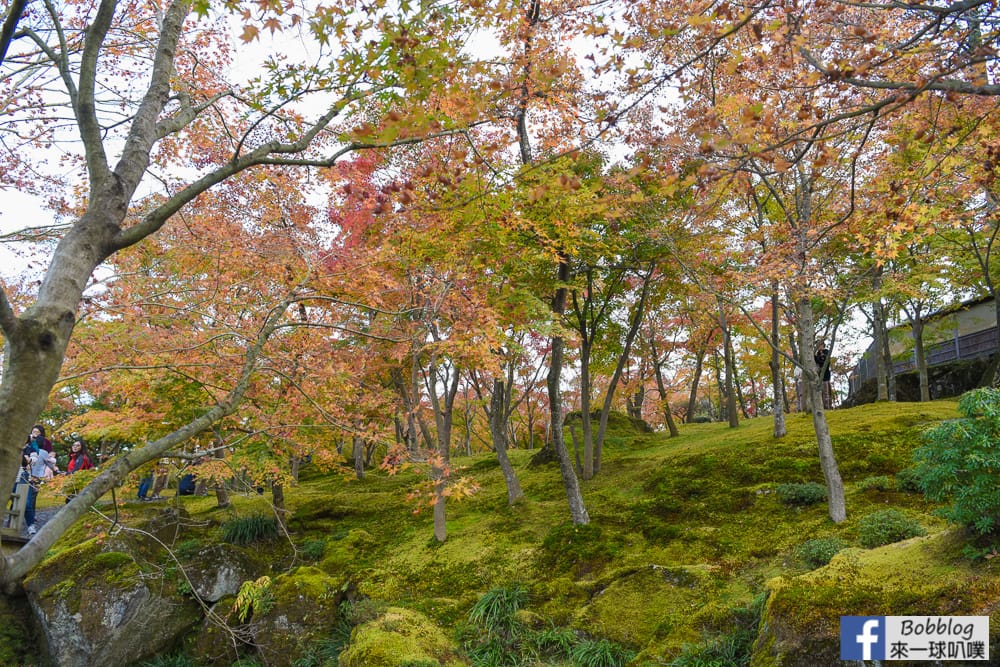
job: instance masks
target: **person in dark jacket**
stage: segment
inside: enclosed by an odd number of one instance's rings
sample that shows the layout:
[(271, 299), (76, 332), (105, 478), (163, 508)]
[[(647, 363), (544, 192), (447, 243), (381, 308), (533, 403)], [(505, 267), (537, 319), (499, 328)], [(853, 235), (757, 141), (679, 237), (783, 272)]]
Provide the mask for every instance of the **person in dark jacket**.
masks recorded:
[(814, 359), (816, 365), (817, 371), (822, 374), (821, 391), (823, 406), (826, 410), (832, 409), (832, 393), (830, 359), (830, 353), (824, 341), (817, 341)]
[(41, 425), (36, 423), (33, 427), (25, 443), (25, 448), (29, 447), (36, 453), (41, 450), (51, 453), (53, 452), (52, 442), (45, 437), (45, 428)]

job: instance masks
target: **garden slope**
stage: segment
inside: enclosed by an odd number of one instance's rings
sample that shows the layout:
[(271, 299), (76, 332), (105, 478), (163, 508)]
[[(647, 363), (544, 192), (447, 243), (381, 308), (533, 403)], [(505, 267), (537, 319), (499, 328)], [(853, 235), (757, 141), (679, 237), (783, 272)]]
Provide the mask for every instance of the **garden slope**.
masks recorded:
[[(414, 471), (392, 476), (371, 473), (363, 481), (307, 470), (299, 486), (288, 490), (291, 540), (256, 547), (278, 570), (307, 562), (329, 579), (327, 589), (343, 591), (350, 600), (417, 612), (453, 640), (476, 600), (493, 587), (521, 585), (529, 592), (528, 612), (539, 623), (563, 626), (628, 647), (638, 655), (632, 664), (667, 664), (687, 646), (727, 633), (761, 592), (772, 592), (754, 659), (756, 664), (798, 664), (797, 645), (834, 651), (836, 617), (843, 613), (922, 613), (922, 596), (950, 596), (970, 573), (990, 583), (995, 577), (991, 560), (976, 570), (955, 555), (956, 533), (934, 516), (921, 494), (894, 489), (894, 474), (911, 465), (911, 453), (925, 427), (958, 415), (953, 400), (926, 404), (876, 404), (828, 413), (834, 444), (847, 489), (848, 521), (836, 526), (827, 517), (825, 503), (797, 508), (781, 503), (775, 490), (783, 483), (822, 482), (810, 417), (790, 415), (785, 439), (772, 439), (770, 418), (747, 420), (734, 430), (723, 424), (685, 425), (676, 439), (640, 431), (623, 418), (613, 420), (599, 476), (581, 484), (592, 524), (572, 527), (556, 465), (531, 466), (532, 451), (510, 452), (527, 498), (509, 508), (502, 475), (492, 454), (455, 460), (482, 488), (473, 498), (448, 503), (448, 539), (443, 545), (433, 541), (430, 509), (416, 513), (407, 495), (420, 480)], [(852, 609), (840, 608), (822, 572), (850, 566), (858, 579), (866, 561), (892, 568), (890, 551), (851, 549), (815, 573), (795, 554), (804, 541), (834, 536), (857, 548), (859, 518), (885, 507), (898, 507), (921, 522), (935, 546), (923, 548), (922, 568), (931, 560), (950, 588), (944, 593), (918, 581), (907, 594), (876, 593), (878, 605), (866, 606), (864, 589), (851, 593)], [(176, 498), (191, 519), (182, 543), (189, 552), (218, 540), (219, 525), (232, 515), (214, 508), (214, 498)], [(264, 497), (236, 498), (235, 512), (242, 517), (266, 509)], [(79, 527), (53, 550), (52, 557), (86, 540), (94, 526)], [(155, 509), (136, 501), (121, 510), (127, 521), (145, 521)], [(444, 650), (449, 663), (463, 663), (460, 644)], [(994, 586), (982, 584), (980, 594), (993, 597)], [(789, 612), (816, 623), (788, 621)], [(384, 664), (401, 664), (405, 656), (388, 657)], [(183, 643), (194, 654), (195, 639)]]

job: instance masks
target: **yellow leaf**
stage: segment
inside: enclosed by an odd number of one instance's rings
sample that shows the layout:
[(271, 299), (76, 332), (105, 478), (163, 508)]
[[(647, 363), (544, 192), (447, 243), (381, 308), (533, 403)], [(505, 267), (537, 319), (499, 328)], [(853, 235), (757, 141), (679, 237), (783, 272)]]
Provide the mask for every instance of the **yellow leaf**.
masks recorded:
[(241, 36), (242, 41), (248, 43), (257, 39), (259, 34), (259, 31), (257, 27), (250, 25), (245, 25), (243, 32)]

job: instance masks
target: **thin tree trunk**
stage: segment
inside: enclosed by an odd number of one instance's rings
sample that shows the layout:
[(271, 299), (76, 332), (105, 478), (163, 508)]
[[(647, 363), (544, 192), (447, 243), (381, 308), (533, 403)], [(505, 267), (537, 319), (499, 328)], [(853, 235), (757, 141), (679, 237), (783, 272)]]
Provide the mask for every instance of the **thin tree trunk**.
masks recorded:
[(364, 441), (360, 436), (354, 435), (352, 441), (352, 453), (355, 475), (358, 480), (363, 480), (365, 475)]
[(686, 418), (686, 423), (693, 423), (697, 404), (697, 395), (699, 382), (702, 374), (704, 357), (706, 353), (706, 347), (701, 347), (696, 354), (696, 363), (693, 375), (688, 404), (688, 408)]
[(583, 445), (583, 457), (581, 475), (582, 479), (587, 480), (592, 479), (595, 473), (594, 450), (594, 441), (591, 420), (591, 398), (590, 365), (591, 341), (586, 334), (586, 327), (581, 322), (580, 361), (580, 386), (581, 422)]
[[(584, 503), (576, 473), (564, 440), (563, 425), (561, 383), (561, 374), (564, 355), (565, 341), (561, 335), (554, 335), (551, 340), (551, 355), (549, 372), (547, 378), (547, 388), (549, 397), (552, 443), (559, 462), (560, 470), (567, 496), (572, 524), (580, 525), (589, 524), (590, 519)], [(552, 304), (552, 310), (557, 319), (561, 319), (565, 311), (567, 289), (563, 286), (569, 279), (569, 264), (567, 258), (562, 258), (558, 267), (558, 280), (560, 285), (556, 290)]]
[(644, 314), (652, 274), (655, 268), (655, 263), (651, 263), (643, 278), (643, 283), (639, 301), (634, 306), (629, 329), (626, 334), (622, 352), (617, 361), (616, 367), (610, 380), (600, 414), (600, 419), (595, 446), (594, 474), (600, 473), (604, 441), (615, 391), (623, 373), (626, 364), (630, 356), (632, 346), (639, 331)]
[(771, 308), (771, 352), (769, 366), (771, 373), (773, 400), (773, 438), (783, 438), (787, 433), (785, 415), (782, 403), (784, 394), (779, 351), (780, 343), (780, 322), (778, 286), (777, 281), (772, 281)]
[(930, 402), (928, 369), (926, 359), (923, 337), (924, 325), (920, 316), (920, 310), (915, 310), (916, 317), (911, 319), (911, 327), (914, 340), (914, 348), (916, 367), (918, 375), (920, 399), (921, 402)]
[[(563, 429), (561, 378), (565, 344), (564, 338), (558, 333), (551, 337), (551, 359), (546, 383), (549, 399), (549, 412), (552, 443), (558, 460), (567, 498), (572, 522), (577, 525), (589, 524), (589, 515), (584, 504), (577, 477), (564, 440)], [(532, 165), (530, 138), (527, 128), (527, 111), (531, 94), (530, 88), (531, 68), (533, 61), (532, 46), (533, 30), (541, 19), (541, 0), (531, 0), (525, 10), (525, 27), (523, 45), (524, 69), (516, 116), (516, 125), (522, 164)], [(570, 277), (569, 257), (560, 249), (557, 267), (557, 286), (553, 296), (551, 309), (556, 321), (561, 321), (565, 312), (568, 293), (566, 286)]]
[(679, 433), (671, 412), (668, 396), (662, 374), (662, 365), (654, 339), (650, 335), (649, 342), (650, 352), (653, 364), (654, 376), (659, 394), (665, 421), (671, 437), (677, 437)]
[(821, 390), (822, 375), (814, 360), (815, 350), (814, 343), (816, 334), (814, 316), (810, 299), (806, 297), (798, 300), (799, 323), (801, 330), (801, 339), (802, 357), (805, 362), (803, 370), (804, 381), (812, 388), (809, 392), (814, 430), (816, 434), (820, 462), (826, 483), (828, 494), (828, 512), (831, 519), (837, 524), (846, 520), (846, 504), (843, 483), (832, 445), (832, 440), (826, 419)]
[(731, 339), (727, 318), (722, 300), (718, 299), (719, 321), (723, 338), (723, 359), (725, 371), (725, 377), (724, 381), (726, 400), (726, 409), (729, 427), (736, 428), (739, 424), (736, 396), (734, 389), (734, 376), (735, 372)]
[(881, 298), (877, 296), (881, 288), (883, 268), (879, 267), (873, 280), (873, 287), (876, 293), (876, 297), (872, 303), (873, 359), (875, 367), (876, 385), (876, 401), (889, 401), (888, 372), (892, 362), (885, 354), (885, 348), (883, 341), (885, 334), (885, 310)]
[(287, 531), (287, 513), (284, 496), (283, 485), (279, 483), (272, 483), (271, 487), (272, 495), (272, 502), (276, 517), (281, 525), (283, 531)]
[[(217, 507), (222, 508), (226, 508), (230, 506), (230, 499), (228, 489), (225, 481), (220, 481), (215, 484), (214, 489), (216, 493), (217, 503)], [(225, 448), (218, 446), (215, 448), (214, 455), (215, 458), (221, 460), (225, 458)]]
[(524, 495), (515, 471), (507, 454), (508, 445), (506, 423), (507, 410), (505, 405), (507, 395), (504, 381), (500, 379), (494, 379), (489, 418), (490, 430), (493, 442), (504, 478), (508, 494), (508, 504), (513, 505), (522, 499)]
[(888, 393), (888, 401), (897, 401), (897, 393), (894, 363), (891, 352), (887, 325), (883, 317), (882, 324), (882, 334), (881, 338), (882, 350), (882, 355), (886, 365), (886, 381)]

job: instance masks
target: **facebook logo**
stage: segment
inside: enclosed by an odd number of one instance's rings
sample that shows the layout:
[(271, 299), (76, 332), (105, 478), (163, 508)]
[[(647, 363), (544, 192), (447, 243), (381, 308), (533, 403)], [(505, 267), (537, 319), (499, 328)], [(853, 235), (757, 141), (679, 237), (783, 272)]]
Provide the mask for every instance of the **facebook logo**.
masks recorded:
[(840, 616), (841, 660), (884, 660), (886, 656), (886, 636), (885, 617), (879, 616)]

